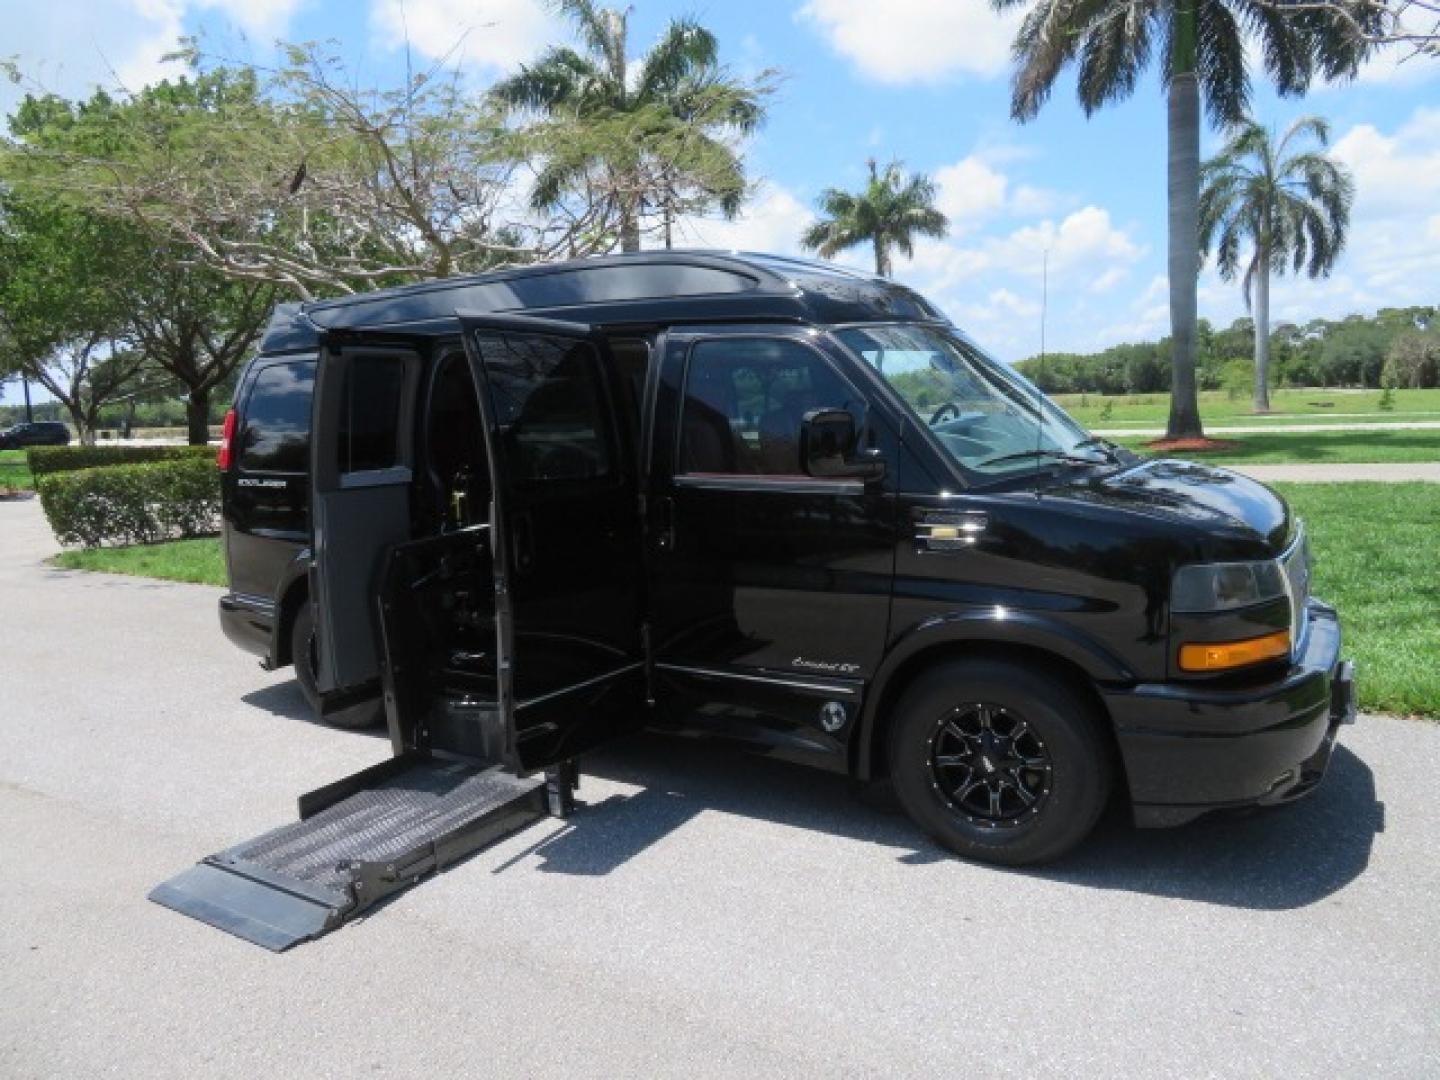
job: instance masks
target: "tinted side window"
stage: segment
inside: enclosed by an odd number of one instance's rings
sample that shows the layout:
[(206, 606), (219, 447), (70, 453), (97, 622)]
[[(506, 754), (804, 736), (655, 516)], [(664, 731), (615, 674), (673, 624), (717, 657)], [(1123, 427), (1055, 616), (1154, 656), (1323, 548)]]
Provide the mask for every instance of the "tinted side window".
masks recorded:
[(308, 471), (309, 439), (314, 371), (312, 362), (270, 364), (259, 372), (253, 384), (245, 410), (245, 427), (241, 438), (238, 457), (239, 467), (246, 470), (303, 473)]
[(399, 430), (405, 370), (403, 359), (393, 356), (367, 356), (362, 354), (354, 357), (346, 366), (341, 393), (341, 413), (337, 451), (337, 464), (341, 473), (383, 470), (399, 465)]
[(799, 343), (775, 339), (719, 339), (697, 343), (690, 353), (681, 421), (680, 473), (800, 476), (799, 437), (804, 414), (820, 408), (848, 408), (860, 423), (865, 408), (860, 397), (821, 356)]
[(593, 480), (612, 473), (612, 429), (608, 420), (597, 355), (588, 342), (529, 334), (481, 333), (475, 339), (484, 359), (488, 385), (504, 447), (506, 468), (513, 482)]

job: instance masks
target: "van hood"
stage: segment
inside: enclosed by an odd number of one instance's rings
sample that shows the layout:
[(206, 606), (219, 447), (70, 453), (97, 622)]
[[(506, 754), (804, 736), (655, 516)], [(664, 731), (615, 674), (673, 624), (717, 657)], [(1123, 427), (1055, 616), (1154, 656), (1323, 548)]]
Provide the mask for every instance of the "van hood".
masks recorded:
[(1113, 509), (1193, 524), (1199, 532), (1225, 543), (1226, 551), (1213, 553), (1213, 558), (1271, 558), (1283, 552), (1291, 530), (1291, 515), (1285, 500), (1265, 485), (1234, 471), (1186, 461), (1163, 459), (1147, 462), (1102, 476), (1075, 474), (1057, 479), (1043, 494)]

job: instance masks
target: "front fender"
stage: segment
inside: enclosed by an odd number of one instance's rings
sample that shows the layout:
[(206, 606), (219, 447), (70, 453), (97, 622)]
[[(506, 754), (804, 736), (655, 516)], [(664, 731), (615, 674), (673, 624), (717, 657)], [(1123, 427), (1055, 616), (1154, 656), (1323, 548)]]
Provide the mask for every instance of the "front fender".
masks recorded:
[(891, 646), (871, 683), (861, 713), (859, 728), (854, 744), (854, 774), (862, 779), (872, 778), (874, 738), (883, 704), (893, 696), (890, 691), (895, 682), (926, 654), (966, 645), (1010, 645), (1047, 653), (1068, 661), (1096, 682), (1106, 684), (1134, 684), (1136, 677), (1123, 661), (1108, 649), (1066, 624), (1033, 612), (1006, 611), (1002, 614), (992, 610), (947, 613), (916, 624)]

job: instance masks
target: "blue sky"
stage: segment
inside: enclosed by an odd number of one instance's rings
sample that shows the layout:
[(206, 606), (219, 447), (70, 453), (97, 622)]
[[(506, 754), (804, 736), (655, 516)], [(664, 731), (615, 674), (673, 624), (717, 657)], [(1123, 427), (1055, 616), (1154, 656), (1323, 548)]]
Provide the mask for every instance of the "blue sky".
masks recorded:
[[(914, 260), (897, 263), (897, 275), (923, 291), (1002, 358), (1019, 359), (1039, 348), (1042, 259), (1049, 249), (1049, 348), (1088, 350), (1119, 341), (1153, 338), (1166, 332), (1164, 100), (1154, 71), (1130, 100), (1087, 119), (1074, 103), (1073, 78), (1067, 75), (1039, 119), (1021, 127), (1008, 118), (1009, 43), (1014, 24), (991, 13), (985, 0), (735, 0), (635, 0), (631, 47), (638, 56), (673, 15), (693, 14), (718, 33), (726, 61), (739, 72), (778, 67), (784, 76), (767, 125), (747, 149), (757, 191), (738, 222), (689, 222), (684, 239), (691, 244), (793, 251), (819, 192), (828, 185), (859, 186), (867, 157), (896, 158), (935, 177), (954, 229), (947, 241), (922, 243)], [(419, 55), (452, 56), (478, 88), (567, 34), (540, 0), (67, 0), (0, 0), (1, 55), (17, 55), (25, 71), (49, 88), (76, 95), (96, 84), (136, 86), (174, 69), (159, 62), (179, 34), (202, 32), (210, 51), (264, 60), (274, 40), (334, 39), (362, 78), (392, 84), (402, 71), (404, 28)], [(1395, 54), (1375, 60), (1349, 86), (1318, 89), (1301, 102), (1280, 102), (1256, 79), (1255, 114), (1276, 127), (1303, 113), (1317, 112), (1332, 121), (1335, 151), (1355, 172), (1358, 188), (1351, 245), (1328, 281), (1283, 280), (1273, 288), (1277, 318), (1337, 317), (1390, 305), (1440, 302), (1440, 62)], [(1201, 314), (1222, 325), (1244, 312), (1238, 289), (1206, 273), (1201, 284)], [(14, 107), (15, 90), (0, 89), (0, 111)], [(1219, 137), (1206, 133), (1207, 153)]]

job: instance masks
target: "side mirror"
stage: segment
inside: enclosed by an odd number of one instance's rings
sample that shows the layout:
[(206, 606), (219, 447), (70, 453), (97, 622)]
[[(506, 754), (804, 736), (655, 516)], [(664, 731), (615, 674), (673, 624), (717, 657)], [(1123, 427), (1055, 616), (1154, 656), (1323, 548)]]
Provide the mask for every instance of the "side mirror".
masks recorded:
[(806, 413), (802, 421), (800, 445), (801, 467), (808, 476), (826, 479), (860, 479), (866, 481), (879, 480), (884, 474), (884, 463), (873, 450), (856, 455), (857, 436), (854, 418), (846, 409), (823, 408)]

